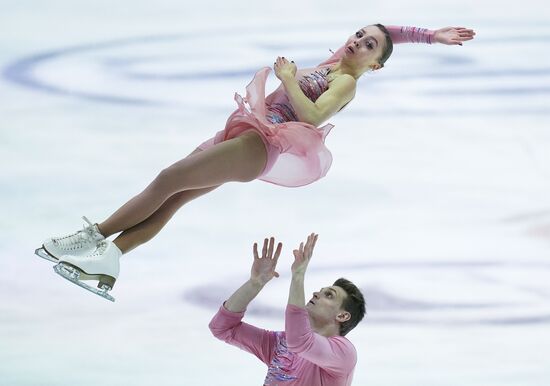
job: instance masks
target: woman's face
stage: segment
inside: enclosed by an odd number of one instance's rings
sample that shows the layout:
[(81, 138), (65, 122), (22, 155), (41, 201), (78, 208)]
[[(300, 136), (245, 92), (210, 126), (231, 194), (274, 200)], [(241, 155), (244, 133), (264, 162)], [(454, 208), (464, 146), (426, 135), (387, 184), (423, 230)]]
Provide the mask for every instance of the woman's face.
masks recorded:
[(377, 27), (370, 25), (362, 28), (349, 37), (345, 44), (345, 56), (348, 60), (354, 62), (359, 67), (367, 66), (371, 68), (374, 64), (376, 70), (379, 66), (378, 61), (386, 45), (384, 33)]

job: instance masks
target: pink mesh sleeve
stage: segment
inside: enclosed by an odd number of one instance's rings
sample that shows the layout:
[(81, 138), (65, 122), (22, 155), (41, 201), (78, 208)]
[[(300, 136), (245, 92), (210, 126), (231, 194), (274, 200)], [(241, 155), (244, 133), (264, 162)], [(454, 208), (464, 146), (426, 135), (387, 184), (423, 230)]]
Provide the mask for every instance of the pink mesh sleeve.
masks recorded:
[(394, 44), (407, 43), (422, 43), (431, 44), (435, 41), (433, 39), (435, 31), (424, 28), (415, 27), (407, 26), (393, 26), (385, 25), (391, 37)]

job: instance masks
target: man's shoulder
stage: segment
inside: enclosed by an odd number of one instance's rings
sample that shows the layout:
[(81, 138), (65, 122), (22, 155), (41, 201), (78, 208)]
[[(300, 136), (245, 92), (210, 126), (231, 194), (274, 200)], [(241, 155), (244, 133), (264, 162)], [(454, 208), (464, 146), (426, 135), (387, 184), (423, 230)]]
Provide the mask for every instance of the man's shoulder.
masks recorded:
[(335, 336), (329, 337), (328, 339), (336, 343), (343, 348), (352, 352), (355, 357), (357, 354), (356, 348), (350, 340), (344, 336), (337, 335)]

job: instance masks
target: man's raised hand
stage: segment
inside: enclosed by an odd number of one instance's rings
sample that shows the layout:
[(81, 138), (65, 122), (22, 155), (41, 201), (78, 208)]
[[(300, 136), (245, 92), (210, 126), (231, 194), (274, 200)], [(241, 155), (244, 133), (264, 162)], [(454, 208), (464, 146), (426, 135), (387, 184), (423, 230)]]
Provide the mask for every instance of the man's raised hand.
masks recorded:
[(253, 248), (254, 262), (251, 271), (251, 279), (263, 285), (270, 281), (274, 277), (279, 277), (279, 274), (275, 270), (282, 248), (282, 243), (279, 242), (275, 251), (274, 250), (275, 239), (272, 237), (269, 239), (264, 239), (261, 258), (259, 255), (257, 243), (254, 243)]
[(305, 274), (308, 265), (312, 255), (316, 242), (318, 238), (318, 234), (312, 233), (308, 237), (306, 243), (301, 242), (299, 248), (293, 251), (294, 257), (295, 259), (291, 267), (292, 273), (294, 275), (301, 274)]

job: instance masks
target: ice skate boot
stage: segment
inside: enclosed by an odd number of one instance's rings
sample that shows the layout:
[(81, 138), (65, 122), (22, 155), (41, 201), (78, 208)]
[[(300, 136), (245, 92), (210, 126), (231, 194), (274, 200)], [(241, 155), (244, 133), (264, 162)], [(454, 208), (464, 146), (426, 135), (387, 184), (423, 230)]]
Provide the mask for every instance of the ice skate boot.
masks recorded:
[[(54, 266), (54, 271), (66, 279), (81, 287), (109, 300), (114, 302), (115, 300), (108, 292), (112, 289), (119, 274), (119, 259), (122, 253), (118, 247), (111, 241), (107, 240), (99, 241), (98, 247), (90, 253), (84, 256), (63, 255), (59, 259), (59, 263)], [(83, 282), (83, 280), (98, 280), (97, 289)]]
[(84, 215), (83, 219), (89, 224), (81, 230), (69, 235), (60, 237), (53, 237), (45, 241), (42, 245), (42, 247), (35, 250), (35, 254), (47, 260), (54, 262), (58, 262), (60, 257), (64, 255), (82, 256), (94, 251), (100, 241), (104, 240), (104, 236), (99, 231), (97, 224), (92, 224)]

